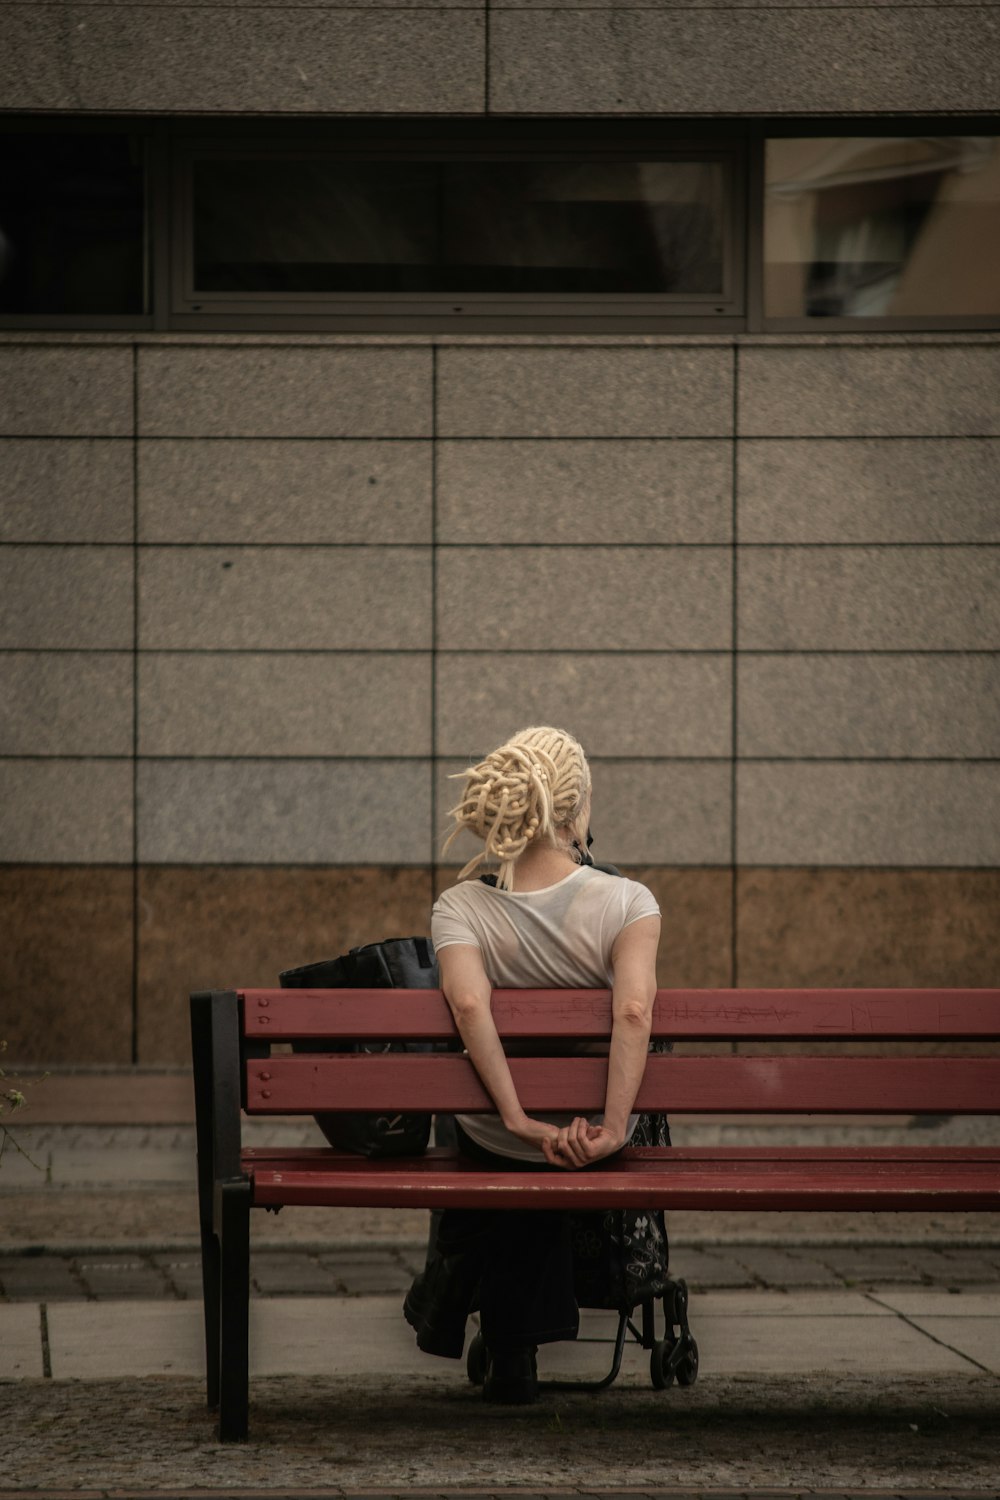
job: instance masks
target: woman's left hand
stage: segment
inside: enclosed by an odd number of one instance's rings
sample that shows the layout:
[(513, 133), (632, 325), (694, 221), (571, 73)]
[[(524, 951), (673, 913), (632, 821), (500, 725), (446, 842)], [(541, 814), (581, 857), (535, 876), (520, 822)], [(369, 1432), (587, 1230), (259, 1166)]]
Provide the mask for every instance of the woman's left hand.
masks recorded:
[(569, 1126), (561, 1128), (554, 1144), (548, 1141), (542, 1143), (543, 1151), (551, 1165), (572, 1169), (583, 1167), (611, 1155), (623, 1146), (624, 1140), (604, 1127), (591, 1125), (585, 1117), (576, 1117)]

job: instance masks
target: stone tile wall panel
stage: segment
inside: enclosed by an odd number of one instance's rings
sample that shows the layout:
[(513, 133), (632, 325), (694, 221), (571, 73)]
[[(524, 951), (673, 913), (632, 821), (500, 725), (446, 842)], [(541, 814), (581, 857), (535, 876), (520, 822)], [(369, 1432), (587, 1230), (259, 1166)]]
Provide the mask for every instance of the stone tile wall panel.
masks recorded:
[(138, 377), (139, 434), (143, 437), (427, 437), (431, 430), (431, 353), (421, 347), (251, 344), (218, 346), (207, 343), (192, 347), (150, 346), (139, 350)]
[(140, 646), (146, 649), (348, 650), (357, 648), (428, 649), (431, 643), (431, 569), (429, 549), (381, 548), (234, 547), (147, 547), (139, 557)]
[(724, 543), (731, 540), (732, 448), (726, 440), (508, 440), (440, 442), (436, 461), (438, 542), (447, 543)]
[(740, 865), (845, 866), (1000, 866), (1000, 767), (995, 763), (866, 763), (856, 762), (742, 763), (737, 767), (737, 861)]
[(142, 440), (139, 445), (139, 537), (144, 542), (288, 544), (431, 543), (431, 444), (424, 442), (237, 438), (209, 440)]
[(660, 650), (684, 648), (725, 649), (731, 644), (731, 560), (727, 549), (693, 547), (644, 549), (639, 547), (559, 547), (466, 547), (443, 550), (437, 562), (437, 624), (439, 649), (571, 649)]
[(14, 1060), (20, 1065), (61, 1063), (126, 1066), (132, 1061), (133, 875), (131, 868), (93, 864), (66, 867), (58, 853), (54, 864), (0, 864), (0, 983), (4, 999), (3, 1038), (9, 1043), (3, 1066)]
[(427, 860), (430, 813), (430, 764), (419, 761), (363, 759), (343, 761), (259, 760), (148, 760), (140, 762), (138, 785), (138, 857), (141, 864), (421, 864)]
[(98, 438), (75, 439), (0, 439), (0, 542), (83, 542), (120, 543), (133, 541), (133, 449), (130, 441)]
[(130, 436), (133, 431), (133, 355), (129, 347), (69, 347), (0, 343), (0, 434), (32, 436)]
[(1000, 655), (927, 654), (849, 655), (744, 654), (738, 665), (739, 730), (738, 754), (745, 756), (863, 757), (982, 756), (1000, 758)]
[(84, 652), (0, 651), (0, 755), (30, 756), (131, 755), (133, 748), (133, 657), (131, 652)]
[(439, 354), (437, 384), (438, 437), (451, 437), (720, 437), (732, 433), (732, 352), (725, 348), (681, 346), (635, 348), (630, 347), (570, 345), (562, 347), (444, 348)]
[(739, 560), (738, 641), (740, 649), (780, 650), (955, 650), (998, 649), (1000, 639), (1000, 549), (964, 547), (763, 547), (744, 548)]
[(0, 864), (128, 864), (133, 859), (133, 774), (131, 760), (0, 758)]
[(1000, 870), (817, 868), (764, 869), (749, 867), (737, 871), (737, 959), (740, 985), (751, 987), (995, 987), (997, 982), (997, 913), (1000, 908)]
[(0, 649), (18, 648), (53, 649), (78, 648), (130, 649), (133, 643), (134, 556), (130, 547), (25, 546), (13, 545), (0, 548)]
[(310, 757), (329, 756), (427, 756), (431, 748), (431, 662), (429, 654), (351, 653), (222, 653), (145, 652), (139, 658), (139, 752), (148, 756)]
[(739, 442), (737, 486), (741, 543), (995, 543), (1000, 541), (1000, 439), (952, 438), (933, 439), (911, 438), (755, 440), (746, 437)]
[(727, 756), (731, 748), (731, 657), (724, 653), (544, 653), (512, 651), (501, 653), (439, 652), (436, 670), (438, 754), (449, 756), (464, 753), (477, 760), (522, 728), (545, 722), (571, 729), (590, 757)]
[(740, 350), (737, 429), (740, 436), (977, 437), (1000, 435), (1000, 348), (992, 344), (953, 344), (751, 347)]

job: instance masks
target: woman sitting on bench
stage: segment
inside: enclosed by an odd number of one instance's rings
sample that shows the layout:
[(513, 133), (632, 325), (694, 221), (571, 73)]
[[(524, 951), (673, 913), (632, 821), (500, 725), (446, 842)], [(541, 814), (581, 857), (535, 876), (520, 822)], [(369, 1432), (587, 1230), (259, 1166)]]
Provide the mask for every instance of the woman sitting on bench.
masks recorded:
[[(442, 894), (432, 909), (432, 934), (444, 994), (470, 1058), (498, 1113), (456, 1116), (458, 1148), (472, 1160), (510, 1170), (580, 1170), (611, 1158), (630, 1140), (639, 1117), (632, 1110), (648, 1057), (660, 922), (658, 903), (646, 886), (596, 869), (585, 849), (591, 805), (591, 775), (583, 750), (570, 733), (546, 726), (526, 728), (465, 773), (464, 796), (451, 813), (457, 824), (443, 849), (466, 827), (484, 841), (484, 849), (462, 868), (456, 885)], [(542, 1343), (575, 1338), (579, 1327), (568, 1211), (447, 1210), (441, 1215), (434, 1252), (407, 1296), (403, 1310), (425, 1352), (461, 1358), (468, 1314), (478, 1293), (481, 1330), (488, 1351), (484, 1399), (512, 1404), (537, 1398), (536, 1349)], [(605, 1112), (592, 1118), (547, 1115), (530, 1118), (520, 1105), (490, 1008), (492, 988), (565, 988), (613, 989), (613, 1025), (609, 1053)], [(499, 875), (465, 879), (487, 856), (499, 860)], [(510, 1055), (544, 1053), (544, 1042), (507, 1043)]]

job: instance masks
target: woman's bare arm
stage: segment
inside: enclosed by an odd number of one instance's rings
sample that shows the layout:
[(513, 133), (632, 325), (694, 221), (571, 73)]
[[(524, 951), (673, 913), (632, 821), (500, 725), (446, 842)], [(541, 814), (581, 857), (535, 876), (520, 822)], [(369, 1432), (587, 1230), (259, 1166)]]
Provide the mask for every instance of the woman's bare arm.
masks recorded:
[(480, 949), (473, 944), (450, 944), (437, 951), (441, 987), (473, 1066), (497, 1108), (504, 1126), (520, 1139), (539, 1146), (551, 1165), (569, 1168), (575, 1164), (556, 1155), (554, 1149), (560, 1133), (557, 1127), (529, 1117), (521, 1106), (491, 1011), (492, 986), (484, 968)]
[(579, 1168), (613, 1153), (624, 1144), (628, 1122), (646, 1066), (656, 987), (656, 957), (662, 919), (656, 914), (634, 920), (619, 933), (612, 950), (613, 986), (613, 1020), (603, 1126), (592, 1126), (581, 1116), (559, 1133), (558, 1152)]

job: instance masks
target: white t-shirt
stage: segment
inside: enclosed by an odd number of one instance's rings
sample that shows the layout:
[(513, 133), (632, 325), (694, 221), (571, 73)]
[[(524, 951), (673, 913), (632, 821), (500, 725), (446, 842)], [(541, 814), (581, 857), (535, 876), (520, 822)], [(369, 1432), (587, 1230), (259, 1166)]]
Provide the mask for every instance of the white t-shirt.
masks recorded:
[[(614, 983), (610, 952), (620, 930), (641, 917), (660, 914), (656, 898), (643, 884), (581, 864), (553, 885), (534, 891), (506, 891), (477, 879), (462, 882), (444, 892), (433, 905), (431, 935), (436, 952), (452, 943), (471, 944), (479, 948), (492, 988), (609, 988)], [(495, 1113), (456, 1116), (465, 1133), (488, 1150), (522, 1160), (545, 1161), (542, 1150), (513, 1136)], [(543, 1051), (539, 1043), (510, 1040), (504, 1050), (513, 1055)], [(546, 1114), (534, 1116), (560, 1126), (571, 1123), (572, 1114)], [(627, 1139), (633, 1134), (639, 1115), (629, 1116)], [(596, 1125), (604, 1116), (589, 1117)]]

